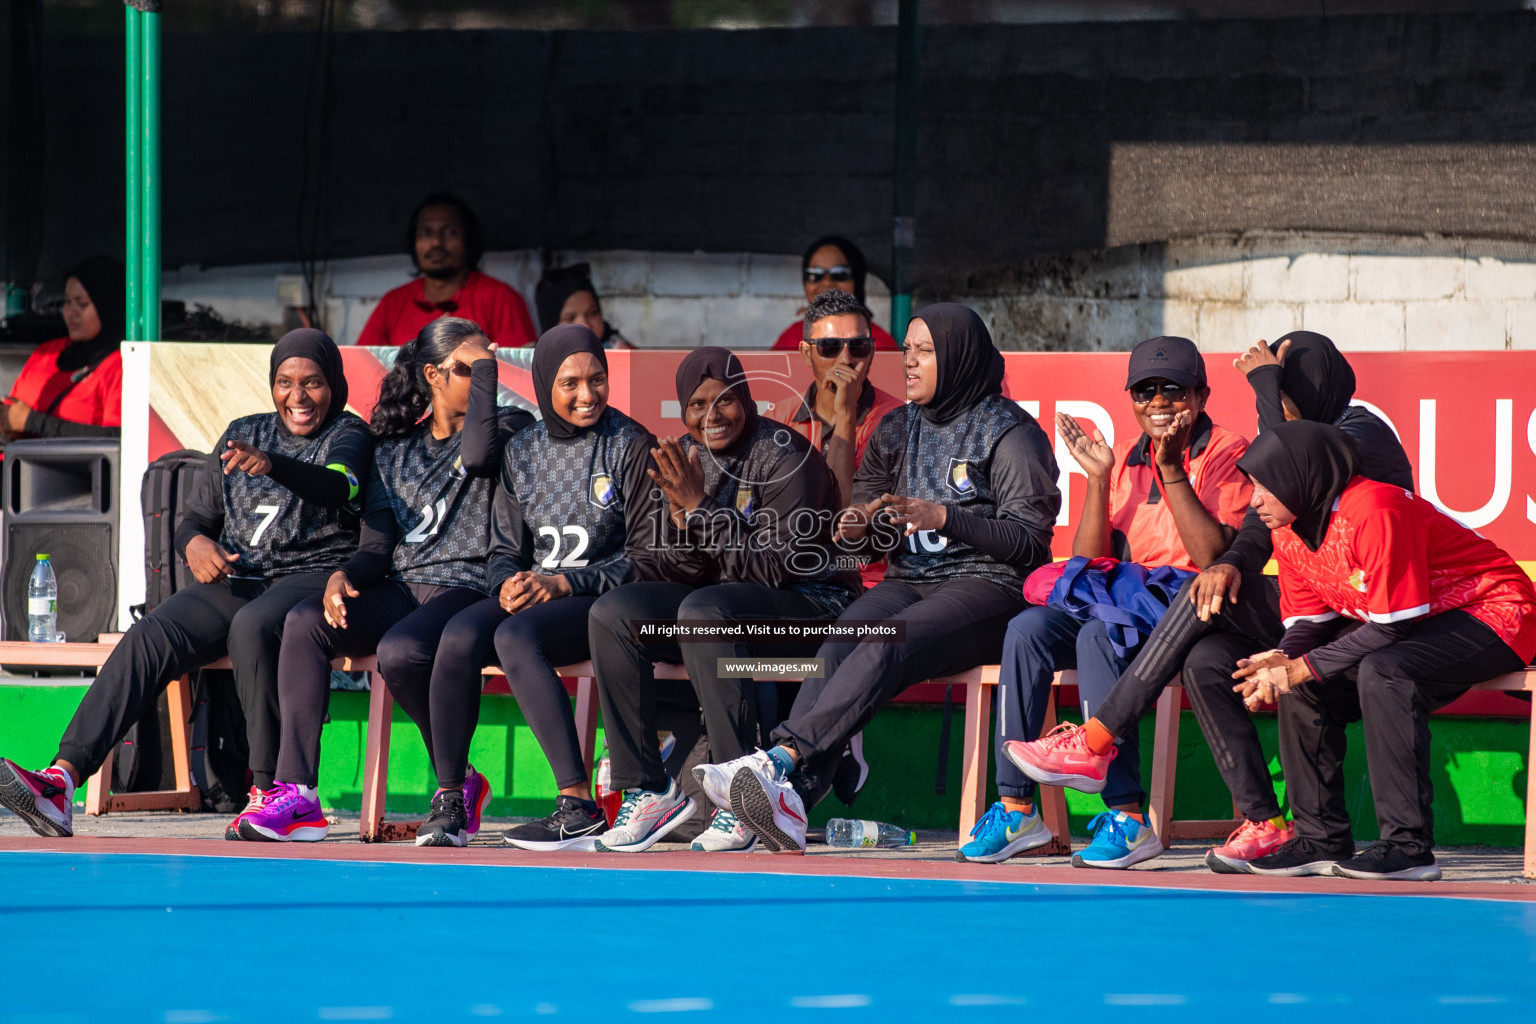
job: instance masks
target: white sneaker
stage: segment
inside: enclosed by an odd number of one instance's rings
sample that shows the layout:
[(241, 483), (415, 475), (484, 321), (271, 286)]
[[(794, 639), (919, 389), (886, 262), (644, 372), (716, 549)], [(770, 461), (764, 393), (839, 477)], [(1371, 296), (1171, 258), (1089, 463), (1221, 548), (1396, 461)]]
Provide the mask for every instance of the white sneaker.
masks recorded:
[(730, 810), (730, 784), (737, 771), (743, 768), (766, 769), (771, 775), (776, 773), (772, 760), (765, 751), (758, 749), (751, 754), (720, 764), (706, 764), (695, 766), (692, 770), (695, 779), (716, 808)]
[(668, 833), (690, 818), (696, 807), (695, 802), (684, 794), (675, 780), (669, 779), (667, 791), (659, 792), (636, 789), (626, 790), (614, 827), (601, 834), (595, 844), (596, 851), (627, 852), (641, 852), (648, 849)]
[(757, 845), (757, 836), (748, 828), (729, 810), (716, 810), (709, 828), (692, 841), (690, 849), (697, 852), (751, 852)]
[(747, 824), (774, 853), (801, 854), (805, 853), (807, 821), (803, 801), (787, 781), (776, 778), (776, 773), (771, 767), (766, 770), (743, 767), (735, 775), (730, 786), (731, 808), (736, 817)]

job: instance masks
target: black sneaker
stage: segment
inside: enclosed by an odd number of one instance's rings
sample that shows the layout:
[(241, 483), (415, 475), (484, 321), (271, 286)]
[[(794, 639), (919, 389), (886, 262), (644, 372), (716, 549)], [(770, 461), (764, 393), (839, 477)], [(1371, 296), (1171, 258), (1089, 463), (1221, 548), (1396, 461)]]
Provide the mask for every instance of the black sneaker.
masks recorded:
[(1399, 843), (1388, 841), (1377, 841), (1355, 856), (1337, 863), (1333, 867), (1333, 873), (1343, 877), (1366, 880), (1436, 881), (1443, 877), (1431, 851), (1415, 851)]
[(558, 796), (556, 810), (545, 818), (517, 826), (503, 833), (503, 842), (530, 851), (554, 851), (574, 848), (581, 852), (593, 852), (595, 839), (607, 829), (606, 819), (594, 802), (563, 794)]
[(1272, 854), (1248, 862), (1249, 872), (1254, 874), (1287, 877), (1314, 875), (1331, 875), (1337, 862), (1350, 858), (1354, 853), (1353, 841), (1346, 839), (1335, 843), (1306, 837), (1299, 837), (1282, 845)]
[(419, 846), (446, 846), (465, 847), (468, 841), (467, 816), (462, 789), (457, 788), (450, 790), (439, 790), (432, 799), (430, 814), (418, 829), (415, 844)]
[(850, 806), (863, 787), (869, 775), (869, 766), (863, 755), (863, 739), (862, 732), (855, 734), (844, 749), (833, 774), (832, 786), (833, 792), (844, 805)]

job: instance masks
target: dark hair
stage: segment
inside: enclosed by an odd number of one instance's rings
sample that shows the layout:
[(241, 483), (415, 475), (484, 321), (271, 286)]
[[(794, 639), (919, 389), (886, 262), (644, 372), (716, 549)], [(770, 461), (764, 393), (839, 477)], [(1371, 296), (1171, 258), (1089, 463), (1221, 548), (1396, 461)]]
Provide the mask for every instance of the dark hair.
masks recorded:
[(811, 325), (821, 320), (840, 315), (857, 315), (865, 318), (867, 326), (872, 324), (873, 318), (871, 312), (857, 297), (839, 289), (828, 289), (817, 296), (810, 304), (804, 318), (803, 336), (808, 338)]
[(469, 270), (477, 270), (485, 249), (485, 241), (482, 227), (477, 216), (464, 200), (449, 192), (437, 192), (428, 196), (419, 203), (411, 214), (406, 231), (406, 251), (411, 258), (413, 266), (417, 266), (415, 247), (418, 219), (426, 208), (439, 205), (452, 206), (458, 213), (463, 227), (465, 240), (466, 263)]
[(486, 337), (484, 329), (471, 320), (455, 317), (442, 317), (429, 323), (411, 340), (397, 350), (394, 364), (381, 383), (379, 397), (371, 416), (370, 427), (375, 436), (382, 439), (407, 435), (424, 416), (431, 404), (431, 391), (424, 374), (426, 366), (443, 364), (461, 344), (472, 337)]
[(867, 268), (864, 255), (857, 245), (842, 236), (830, 235), (816, 239), (804, 252), (802, 259), (802, 278), (816, 251), (824, 246), (833, 246), (839, 249), (847, 260), (853, 277), (854, 295), (862, 304), (866, 301), (865, 285)]

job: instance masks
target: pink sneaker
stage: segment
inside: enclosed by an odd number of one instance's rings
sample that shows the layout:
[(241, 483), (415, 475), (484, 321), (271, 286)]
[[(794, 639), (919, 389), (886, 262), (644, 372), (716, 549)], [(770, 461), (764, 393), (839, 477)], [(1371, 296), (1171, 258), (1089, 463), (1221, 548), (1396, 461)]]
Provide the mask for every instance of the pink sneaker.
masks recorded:
[(1006, 741), (1003, 752), (1013, 764), (1038, 783), (1061, 786), (1089, 793), (1101, 793), (1106, 785), (1107, 767), (1118, 754), (1118, 748), (1113, 746), (1107, 754), (1096, 754), (1087, 747), (1085, 727), (1064, 723), (1037, 741)]
[(325, 839), (328, 833), (329, 822), (322, 813), (317, 796), (313, 789), (276, 781), (271, 790), (267, 790), (262, 807), (243, 816), (238, 827), (241, 838), (250, 841), (303, 842), (315, 842)]
[(268, 791), (262, 791), (253, 785), (250, 789), (247, 804), (226, 827), (224, 834), (224, 840), (237, 841), (243, 839), (239, 833), (239, 825), (242, 819), (253, 812), (260, 810), (264, 801), (268, 795)]
[(466, 813), (466, 833), (469, 838), (473, 838), (480, 830), (482, 817), (492, 797), (492, 790), (488, 779), (468, 765), (462, 789)]
[(1246, 820), (1228, 837), (1225, 844), (1209, 851), (1206, 857), (1206, 863), (1211, 870), (1218, 873), (1249, 873), (1249, 862), (1272, 854), (1283, 844), (1295, 838), (1294, 830), (1291, 826), (1281, 830), (1268, 821), (1256, 822)]
[(26, 771), (7, 759), (0, 758), (0, 803), (23, 819), (39, 835), (50, 837), (72, 837), (72, 800), (75, 787), (73, 781), (61, 767), (52, 766), (39, 772)]

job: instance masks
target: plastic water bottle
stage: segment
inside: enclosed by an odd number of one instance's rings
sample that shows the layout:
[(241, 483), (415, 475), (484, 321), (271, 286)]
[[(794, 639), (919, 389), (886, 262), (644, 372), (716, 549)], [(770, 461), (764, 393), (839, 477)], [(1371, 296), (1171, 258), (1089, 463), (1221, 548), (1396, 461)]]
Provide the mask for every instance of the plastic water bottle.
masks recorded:
[(869, 820), (853, 820), (837, 818), (828, 821), (826, 827), (826, 844), (833, 847), (852, 848), (901, 848), (916, 845), (916, 834), (891, 824)]
[(622, 804), (623, 792), (612, 790), (611, 779), (611, 765), (606, 745), (595, 772), (595, 785), (594, 798), (604, 815), (609, 827), (613, 827), (618, 812)]
[(57, 582), (48, 554), (36, 554), (36, 564), (28, 582), (28, 640), (32, 642), (53, 642), (57, 640), (56, 612), (57, 608)]

